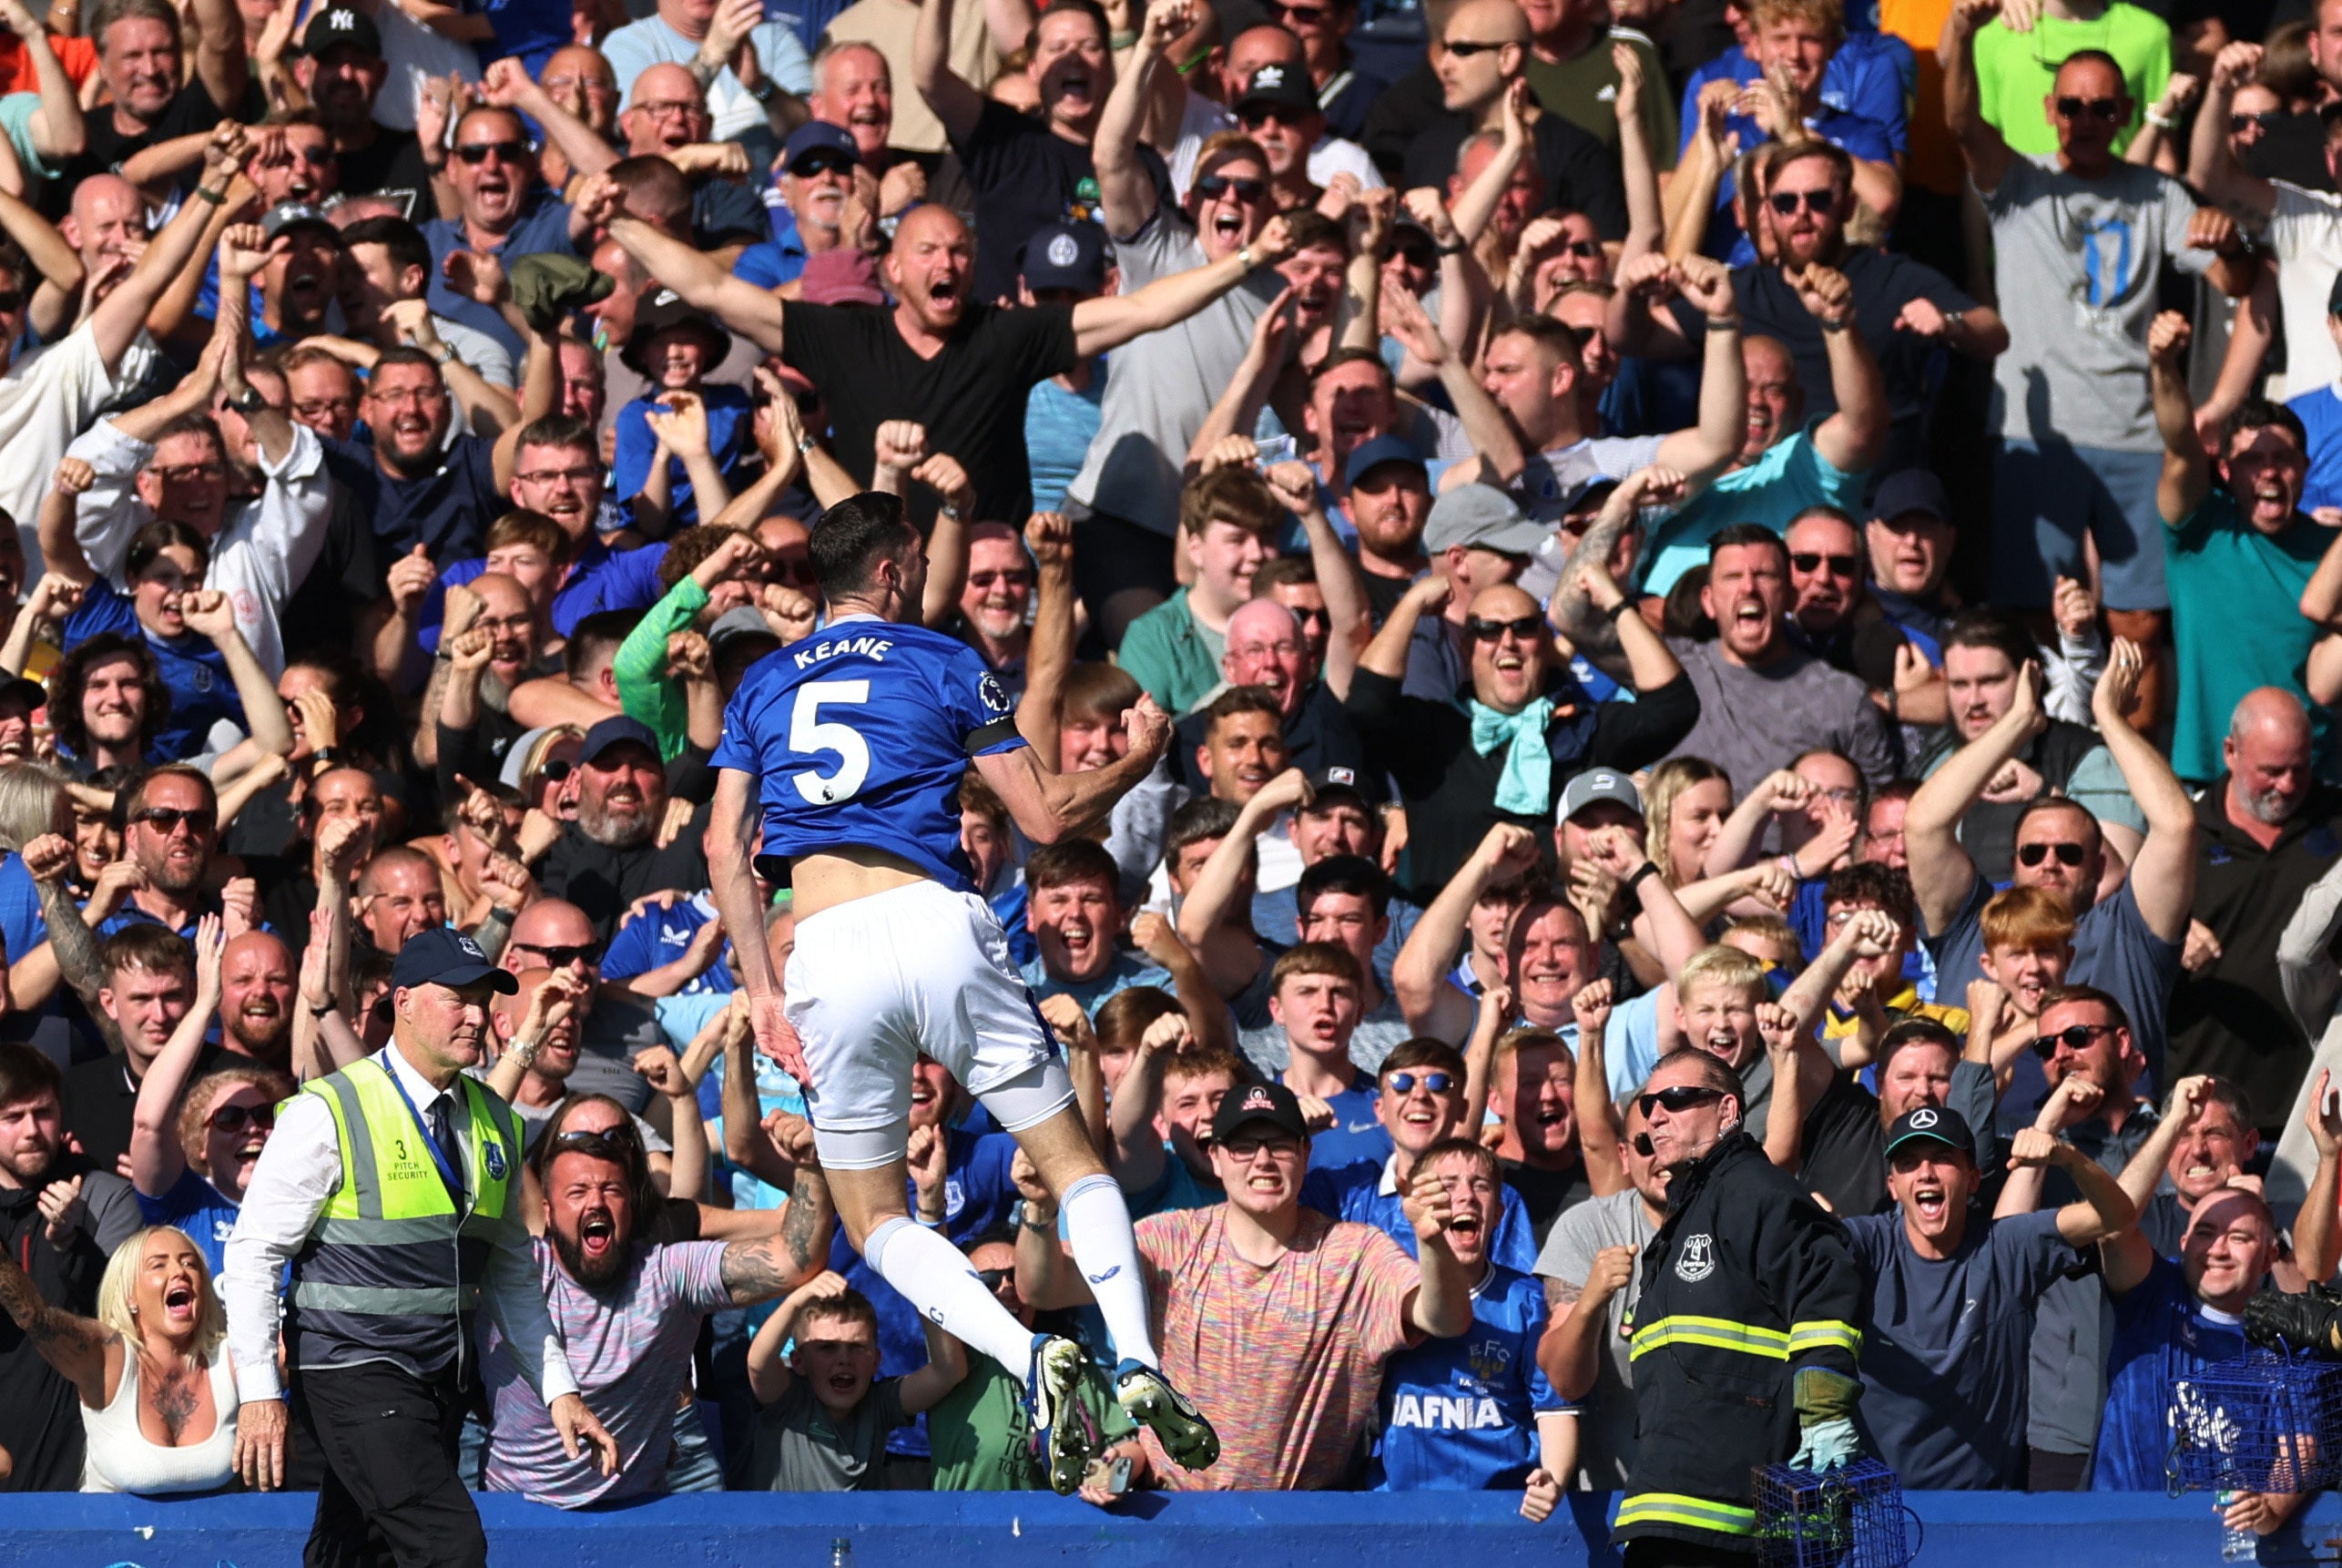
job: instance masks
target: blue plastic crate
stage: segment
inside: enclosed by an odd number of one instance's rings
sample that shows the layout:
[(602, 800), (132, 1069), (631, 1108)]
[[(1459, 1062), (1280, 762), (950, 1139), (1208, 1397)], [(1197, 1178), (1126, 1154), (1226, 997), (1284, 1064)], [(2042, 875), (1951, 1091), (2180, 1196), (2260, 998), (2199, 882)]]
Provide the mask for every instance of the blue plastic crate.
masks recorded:
[(2174, 1495), (2183, 1490), (2297, 1492), (2327, 1489), (2342, 1481), (2342, 1365), (2256, 1350), (2174, 1381), (2170, 1409), (2173, 1447), (2166, 1469)]
[(1898, 1475), (1876, 1459), (1864, 1459), (1821, 1473), (1777, 1463), (1756, 1471), (1756, 1532), (1765, 1568), (1905, 1568), (1917, 1553), (1917, 1521), (1906, 1511)]

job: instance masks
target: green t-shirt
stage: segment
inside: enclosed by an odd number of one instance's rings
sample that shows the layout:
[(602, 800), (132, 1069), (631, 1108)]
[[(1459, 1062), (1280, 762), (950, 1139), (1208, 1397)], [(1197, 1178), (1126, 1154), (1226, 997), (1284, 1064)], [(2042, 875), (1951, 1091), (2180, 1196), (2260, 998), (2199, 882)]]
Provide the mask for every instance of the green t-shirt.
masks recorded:
[(2082, 23), (2043, 15), (2030, 33), (2013, 33), (1997, 17), (1975, 35), (1974, 50), (1983, 117), (2021, 156), (2046, 156), (2058, 151), (2057, 133), (2046, 117), (2043, 101), (2052, 95), (2058, 66), (2082, 49), (2102, 49), (2120, 63), (2133, 107), (2131, 118), (2114, 145), (2120, 154), (2142, 123), (2143, 112), (2161, 97), (2172, 70), (2169, 25), (2150, 11), (2116, 0), (2097, 19)]
[(2321, 630), (2299, 613), (2298, 601), (2334, 533), (2299, 513), (2276, 536), (2264, 535), (2245, 523), (2228, 492), (2215, 488), (2183, 524), (2166, 531), (2166, 580), (2172, 609), (2178, 697), (2171, 754), (2174, 769), (2185, 781), (2207, 782), (2224, 771), (2221, 745), (2237, 701), (2260, 686), (2276, 686), (2299, 697), (2311, 712), (2321, 763), (2327, 756), (2328, 728), (2324, 708), (2309, 701), (2305, 680), (2306, 660)]
[[(1032, 1450), (1020, 1384), (989, 1357), (971, 1350), (969, 1374), (927, 1413), (932, 1455), (932, 1486), (935, 1491), (1035, 1491), (1047, 1489), (1046, 1475)], [(1130, 1437), (1135, 1426), (1119, 1406), (1103, 1371), (1093, 1364), (1086, 1368), (1076, 1399), (1109, 1444)]]
[(1613, 42), (1624, 42), (1643, 58), (1644, 82), (1639, 113), (1656, 168), (1665, 170), (1675, 167), (1679, 135), (1676, 107), (1667, 87), (1669, 80), (1654, 45), (1644, 34), (1630, 28), (1613, 26), (1573, 60), (1549, 63), (1531, 54), (1524, 73), (1542, 107), (1563, 117), (1598, 138), (1607, 149), (1617, 148), (1618, 129), (1614, 107), (1619, 78), (1612, 56)]

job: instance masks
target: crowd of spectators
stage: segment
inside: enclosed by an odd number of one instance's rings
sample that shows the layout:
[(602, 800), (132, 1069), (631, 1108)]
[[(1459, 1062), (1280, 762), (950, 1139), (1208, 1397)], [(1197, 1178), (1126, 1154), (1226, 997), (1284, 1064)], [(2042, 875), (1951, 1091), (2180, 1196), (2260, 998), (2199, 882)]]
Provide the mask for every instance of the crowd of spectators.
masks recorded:
[[(2237, 1350), (2244, 1302), (2342, 1268), (2342, 0), (1933, 0), (1850, 14), (1835, 0), (131, 0), (0, 1), (0, 1485), (173, 1494), (231, 1487), (239, 1402), (277, 1398), (270, 1235), (239, 1208), (280, 1118), (391, 1039), (398, 954), (447, 927), (508, 974), (474, 1089), (515, 1115), (529, 1245), (501, 1255), (471, 1335), (465, 1482), (574, 1508), (675, 1491), (1043, 1487), (1016, 1380), (913, 1311), (838, 1227), (796, 1080), (756, 1047), (733, 942), (710, 895), (712, 760), (742, 677), (822, 625), (814, 524), (857, 493), (899, 495), (925, 539), (917, 617), (981, 654), (1024, 740), (1066, 773), (1126, 755), (1143, 695), (1173, 716), (1171, 751), (1097, 834), (1035, 846), (972, 773), (958, 796), (962, 852), (1075, 1078), (1088, 1130), (1131, 1208), (1166, 1370), (1218, 1429), (1220, 1461), (1186, 1471), (1095, 1382), (1090, 1502), (1146, 1488), (1509, 1489), (1538, 1521), (1570, 1490), (1637, 1492), (1636, 1390), (1672, 1342), (1636, 1312), (1756, 1237), (1669, 1232), (1708, 1172), (1756, 1159), (1845, 1273), (1853, 1431), (1911, 1487), (2160, 1489), (2172, 1379)], [(911, 1088), (912, 1206), (1021, 1321), (1104, 1342), (1048, 1186), (952, 1074), (923, 1061)], [(527, 1340), (542, 1329), (619, 1450), (615, 1469), (570, 1450)], [(790, 740), (858, 779), (860, 736), (799, 702)], [(789, 889), (759, 881), (776, 968), (794, 947)], [(295, 1426), (281, 1484), (316, 1488), (321, 1435)], [(2228, 1520), (2266, 1533), (2302, 1500), (2245, 1493)]]

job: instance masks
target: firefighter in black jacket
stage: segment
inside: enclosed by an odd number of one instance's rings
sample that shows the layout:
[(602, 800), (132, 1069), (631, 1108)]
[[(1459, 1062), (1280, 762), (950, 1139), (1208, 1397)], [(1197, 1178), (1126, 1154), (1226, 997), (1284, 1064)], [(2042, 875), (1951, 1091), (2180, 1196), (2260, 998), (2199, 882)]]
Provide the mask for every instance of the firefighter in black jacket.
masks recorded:
[(1660, 1568), (1753, 1560), (1756, 1552), (1753, 1470), (1781, 1460), (1820, 1470), (1855, 1458), (1854, 1406), (1861, 1392), (1857, 1368), (1865, 1304), (1858, 1268), (1833, 1219), (1740, 1128), (1746, 1090), (1734, 1068), (1704, 1050), (1682, 1048), (1660, 1061), (1638, 1099), (1655, 1160), (1669, 1177), (1667, 1217), (1643, 1256), (1641, 1290), (1629, 1331), (1638, 1429), (1638, 1457), (1616, 1519), (1614, 1540), (1624, 1545), (1627, 1568)]

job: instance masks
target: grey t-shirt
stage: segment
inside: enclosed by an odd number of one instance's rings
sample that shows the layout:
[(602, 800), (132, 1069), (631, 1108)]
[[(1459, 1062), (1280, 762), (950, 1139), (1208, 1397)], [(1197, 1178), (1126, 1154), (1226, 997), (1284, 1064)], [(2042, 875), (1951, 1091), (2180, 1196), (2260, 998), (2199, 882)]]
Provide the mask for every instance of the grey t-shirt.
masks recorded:
[(805, 1380), (794, 1378), (778, 1400), (758, 1412), (752, 1448), (740, 1490), (777, 1492), (843, 1492), (865, 1490), (882, 1480), (888, 1434), (909, 1420), (902, 1408), (901, 1377), (876, 1380), (862, 1400), (841, 1420), (820, 1403)]
[[(1611, 1299), (1594, 1392), (1580, 1403), (1579, 1474), (1571, 1484), (1581, 1490), (1609, 1491), (1624, 1489), (1635, 1452), (1636, 1415), (1634, 1399), (1629, 1344), (1620, 1329), (1640, 1292), (1640, 1268)], [(1570, 1207), (1554, 1221), (1535, 1263), (1535, 1274), (1575, 1288), (1583, 1288), (1600, 1249), (1615, 1246), (1646, 1247), (1656, 1233), (1639, 1193), (1631, 1189)]]
[(2036, 1302), (2046, 1284), (2081, 1264), (2082, 1256), (2058, 1235), (2055, 1211), (2035, 1212), (1996, 1222), (1972, 1211), (1961, 1247), (1947, 1260), (1922, 1259), (1911, 1247), (1900, 1210), (1845, 1220), (1849, 1247), (1862, 1268), (1871, 1306), (1859, 1360), (1865, 1391), (1858, 1413), (1879, 1456), (1909, 1487), (1930, 1490), (2009, 1489), (2022, 1485), (2027, 1410), (2027, 1374)]
[[(1243, 283), (1177, 324), (1140, 337), (1115, 351), (1100, 410), (1099, 427), (1082, 469), (1066, 489), (1070, 499), (1168, 537), (1176, 532), (1183, 463), (1215, 401), (1237, 375), (1258, 318), (1282, 290), (1284, 280), (1270, 269), (1259, 268)], [(1182, 219), (1166, 215), (1155, 218), (1135, 238), (1115, 241), (1121, 291), (1127, 294), (1159, 278), (1208, 264), (1194, 229)]]
[(1743, 798), (1765, 778), (1807, 750), (1828, 747), (1848, 756), (1874, 788), (1893, 778), (1897, 770), (1894, 745), (1886, 720), (1859, 679), (1797, 650), (1759, 669), (1726, 662), (1717, 643), (1669, 639), (1669, 647), (1691, 679), (1701, 703), (1698, 721), (1669, 755), (1700, 758), (1719, 765), (1729, 774), (1736, 798)]
[(640, 1114), (650, 1100), (648, 1083), (633, 1071), (632, 1062), (645, 1048), (667, 1043), (651, 1008), (606, 992), (597, 994), (583, 1023), (578, 1064), (567, 1083), (570, 1092), (606, 1094), (632, 1112)]
[(1997, 429), (2004, 438), (2138, 452), (2161, 450), (2148, 389), (2146, 333), (2159, 303), (2158, 271), (2165, 260), (2183, 272), (2201, 274), (2212, 261), (2211, 252), (2187, 249), (2186, 231), (2197, 204), (2182, 182), (2151, 168), (2118, 162), (2101, 178), (2083, 178), (2056, 168), (2054, 157), (2016, 159), (1985, 202), (1994, 238), (1999, 300), (2013, 346), (1994, 361)]

